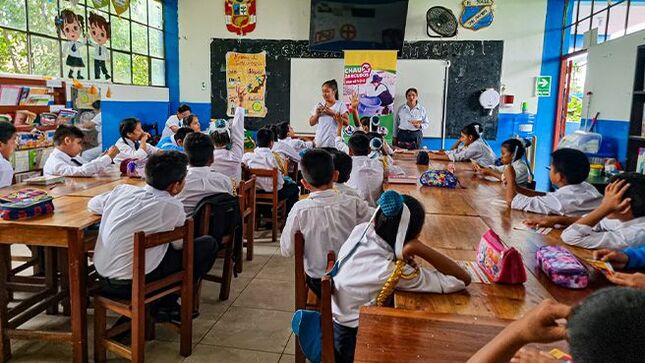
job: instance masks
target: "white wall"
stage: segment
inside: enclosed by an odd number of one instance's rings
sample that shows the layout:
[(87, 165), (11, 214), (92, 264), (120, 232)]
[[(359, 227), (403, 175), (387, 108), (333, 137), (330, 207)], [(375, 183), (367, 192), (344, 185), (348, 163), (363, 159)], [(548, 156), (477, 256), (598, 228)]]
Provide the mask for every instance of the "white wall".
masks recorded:
[[(587, 62), (587, 70), (584, 89), (585, 94), (589, 91), (593, 92), (590, 108), (590, 117), (600, 112), (599, 118), (605, 120), (616, 120), (629, 121), (630, 117), (637, 49), (639, 45), (645, 44), (645, 30), (592, 46), (588, 49)], [(585, 96), (583, 106), (583, 118), (587, 113), (587, 96)]]
[[(506, 85), (506, 92), (516, 95), (516, 105), (512, 108), (504, 108), (501, 112), (518, 112), (521, 101), (528, 101), (530, 112), (536, 112), (537, 99), (534, 95), (534, 77), (539, 75), (541, 62), (547, 0), (497, 0), (495, 7), (495, 19), (490, 27), (476, 32), (459, 27), (459, 34), (452, 40), (505, 40), (502, 73), (502, 84)], [(237, 38), (238, 36), (227, 31), (224, 22), (224, 5), (222, 1), (204, 0), (185, 0), (179, 2), (180, 97), (182, 101), (210, 103), (210, 42), (212, 38)], [(259, 0), (257, 4), (257, 25), (255, 30), (244, 38), (250, 39), (283, 39), (306, 40), (309, 36), (310, 0)], [(410, 0), (406, 30), (406, 41), (430, 40), (426, 34), (425, 13), (431, 6), (440, 5), (450, 8), (458, 18), (461, 13), (461, 0)], [(202, 89), (202, 81), (207, 85)]]

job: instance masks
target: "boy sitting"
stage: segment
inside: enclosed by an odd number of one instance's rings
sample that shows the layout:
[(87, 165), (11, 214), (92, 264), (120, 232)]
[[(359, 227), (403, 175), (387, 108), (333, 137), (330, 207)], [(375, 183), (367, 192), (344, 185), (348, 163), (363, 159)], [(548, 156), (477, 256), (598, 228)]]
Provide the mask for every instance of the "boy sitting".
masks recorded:
[(633, 246), (645, 245), (645, 175), (631, 172), (615, 176), (605, 190), (605, 194), (599, 207), (590, 213), (582, 217), (562, 232), (561, 238), (565, 243), (591, 249), (600, 248), (623, 248)]
[(556, 192), (543, 193), (517, 186), (514, 168), (506, 168), (504, 172), (506, 187), (506, 202), (511, 208), (541, 214), (570, 215), (581, 215), (589, 212), (598, 207), (602, 199), (602, 195), (590, 184), (585, 181), (588, 176), (590, 165), (586, 155), (580, 151), (566, 148), (557, 150), (552, 154), (552, 161), (550, 169), (550, 180), (556, 189)]
[(184, 140), (187, 134), (195, 132), (192, 128), (188, 127), (180, 127), (174, 135), (165, 138), (160, 140), (158, 144), (156, 145), (157, 149), (165, 151), (172, 150), (183, 152), (184, 150)]
[(358, 198), (364, 200), (364, 199), (356, 189), (349, 187), (346, 183), (349, 179), (352, 169), (352, 158), (347, 154), (335, 148), (330, 147), (328, 148), (322, 148), (326, 151), (329, 152), (332, 156), (335, 171), (339, 174), (334, 183), (334, 187), (339, 193)]
[[(148, 159), (145, 170), (146, 187), (139, 187), (125, 184), (117, 186), (111, 191), (92, 198), (87, 205), (91, 212), (102, 215), (93, 261), (99, 275), (103, 293), (113, 298), (130, 299), (133, 268), (133, 243), (134, 233), (143, 231), (147, 234), (170, 231), (177, 227), (184, 225), (186, 217), (183, 206), (174, 196), (180, 193), (184, 187), (188, 161), (187, 155), (174, 151), (152, 154)], [(182, 241), (176, 241), (170, 246), (166, 244), (147, 249), (145, 257), (146, 281), (154, 281), (173, 274), (182, 268)], [(202, 236), (194, 239), (194, 280), (197, 281), (210, 270), (216, 257), (217, 243), (211, 236)], [(179, 312), (175, 296), (171, 296), (160, 304), (165, 308), (173, 312)]]
[(43, 172), (45, 176), (51, 175), (64, 176), (76, 176), (83, 177), (92, 176), (103, 171), (111, 165), (113, 160), (119, 153), (119, 149), (115, 146), (110, 147), (106, 154), (89, 162), (87, 162), (79, 156), (82, 150), (82, 143), (84, 136), (83, 132), (75, 126), (60, 125), (55, 132), (53, 139), (55, 147), (44, 165)]
[(304, 263), (307, 283), (311, 290), (320, 296), (320, 279), (325, 272), (327, 252), (331, 250), (337, 253), (356, 225), (369, 221), (374, 209), (368, 207), (366, 202), (358, 198), (342, 194), (335, 190), (333, 180), (339, 173), (335, 171), (331, 155), (326, 151), (319, 149), (313, 149), (305, 153), (301, 161), (303, 177), (303, 184), (310, 192), (309, 197), (296, 203), (289, 214), (280, 239), (282, 256), (293, 256), (295, 232), (302, 231), (305, 240), (304, 255)]
[(0, 188), (9, 186), (12, 184), (14, 171), (10, 161), (9, 161), (16, 147), (16, 133), (17, 131), (14, 125), (9, 122), (2, 121), (0, 124)]
[[(183, 145), (189, 161), (188, 171), (184, 188), (176, 197), (183, 203), (185, 211), (187, 215), (192, 215), (195, 207), (203, 198), (216, 193), (226, 193), (233, 194), (233, 186), (230, 178), (218, 172), (212, 170), (213, 156), (214, 146), (212, 140), (205, 134), (192, 132), (188, 134), (184, 140)], [(178, 133), (184, 128), (180, 128)]]
[[(243, 155), (242, 162), (250, 168), (263, 169), (269, 169), (278, 168), (278, 178), (277, 183), (279, 200), (286, 200), (287, 214), (298, 200), (299, 190), (296, 184), (291, 182), (285, 182), (281, 168), (272, 150), (274, 137), (272, 130), (265, 128), (259, 129), (256, 136), (257, 140), (257, 146), (254, 151)], [(271, 178), (267, 177), (261, 177), (256, 180), (258, 190), (268, 193), (273, 192), (273, 183)]]
[(349, 150), (349, 154), (352, 158), (352, 168), (347, 185), (357, 190), (362, 197), (368, 202), (371, 207), (376, 207), (376, 202), (381, 194), (383, 189), (384, 170), (382, 162), (377, 159), (369, 159), (370, 143), (368, 136), (363, 133), (354, 133), (350, 138), (348, 142)]

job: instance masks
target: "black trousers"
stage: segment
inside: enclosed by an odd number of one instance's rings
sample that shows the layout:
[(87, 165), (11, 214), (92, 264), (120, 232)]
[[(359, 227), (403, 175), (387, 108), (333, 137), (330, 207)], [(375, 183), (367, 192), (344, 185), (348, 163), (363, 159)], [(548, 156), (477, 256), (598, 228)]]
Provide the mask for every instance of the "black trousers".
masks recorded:
[(288, 215), (291, 209), (296, 202), (298, 202), (300, 192), (298, 186), (294, 183), (289, 181), (285, 181), (282, 188), (278, 192), (278, 200), (286, 200), (286, 209), (287, 207), (286, 214)]
[(409, 149), (418, 149), (422, 148), (423, 132), (420, 130), (412, 131), (399, 129), (397, 132), (397, 143), (399, 147)]
[[(212, 267), (218, 252), (218, 243), (212, 236), (202, 236), (194, 239), (194, 245), (193, 280), (197, 283)], [(160, 264), (152, 271), (146, 275), (146, 282), (156, 281), (181, 270), (182, 268), (182, 259), (183, 251), (174, 249), (172, 246), (169, 246)], [(101, 293), (107, 297), (117, 299), (130, 299), (132, 290), (131, 280), (121, 280), (117, 281), (100, 278)], [(176, 302), (177, 296), (170, 295), (160, 300), (160, 305), (167, 305)]]
[(106, 67), (106, 61), (104, 60), (96, 60), (95, 58), (94, 63), (94, 71), (95, 79), (100, 79), (101, 73), (101, 72), (107, 77), (109, 77), (108, 71)]
[(333, 322), (334, 334), (335, 361), (338, 363), (352, 363), (354, 360), (354, 354), (356, 343), (356, 339), (358, 328), (347, 327)]
[(305, 274), (306, 282), (310, 290), (314, 292), (316, 296), (320, 299), (321, 297), (321, 279), (319, 278), (311, 278), (309, 275)]

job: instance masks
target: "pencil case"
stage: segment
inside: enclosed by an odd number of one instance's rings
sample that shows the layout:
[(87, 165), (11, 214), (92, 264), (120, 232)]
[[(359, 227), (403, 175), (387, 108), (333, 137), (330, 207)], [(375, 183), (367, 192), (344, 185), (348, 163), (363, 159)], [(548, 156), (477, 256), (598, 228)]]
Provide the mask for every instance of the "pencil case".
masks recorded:
[(505, 246), (499, 237), (494, 231), (489, 229), (482, 237), (478, 246), (477, 262), (489, 279), (497, 283), (516, 284), (520, 284), (525, 282), (527, 278), (522, 258), (519, 252), (514, 248)]
[(588, 271), (569, 250), (561, 246), (542, 246), (536, 253), (537, 262), (542, 270), (549, 278), (553, 282), (559, 286), (572, 289), (583, 289), (588, 285), (589, 279)]
[(457, 177), (451, 172), (447, 170), (428, 170), (419, 177), (419, 181), (422, 186), (429, 186), (436, 187), (449, 188), (453, 189), (459, 184)]
[(52, 213), (54, 209), (53, 198), (45, 193), (30, 197), (8, 203), (0, 204), (0, 218), (7, 220), (12, 220), (25, 219), (47, 214)]

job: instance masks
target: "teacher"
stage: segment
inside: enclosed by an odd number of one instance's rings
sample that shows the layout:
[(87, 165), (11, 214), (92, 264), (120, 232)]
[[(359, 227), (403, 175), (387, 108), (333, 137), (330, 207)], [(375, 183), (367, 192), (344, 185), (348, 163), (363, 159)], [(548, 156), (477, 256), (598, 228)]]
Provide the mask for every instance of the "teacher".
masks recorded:
[(416, 88), (410, 88), (405, 91), (406, 103), (401, 106), (396, 113), (394, 130), (395, 146), (407, 149), (420, 149), (422, 146), (423, 134), (422, 130), (429, 126), (429, 122), (425, 108), (418, 103), (418, 93)]

